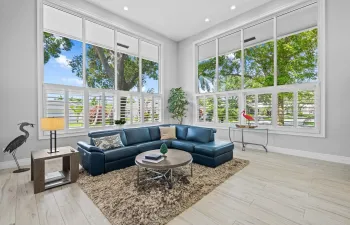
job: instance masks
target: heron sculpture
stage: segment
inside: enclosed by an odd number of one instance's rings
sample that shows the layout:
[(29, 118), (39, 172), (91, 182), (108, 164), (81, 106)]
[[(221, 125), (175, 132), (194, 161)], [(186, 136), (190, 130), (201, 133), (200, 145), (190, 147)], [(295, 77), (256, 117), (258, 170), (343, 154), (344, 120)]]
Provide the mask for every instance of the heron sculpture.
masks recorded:
[(19, 123), (20, 127), (19, 129), (23, 132), (24, 132), (24, 135), (21, 135), (17, 137), (7, 145), (3, 152), (11, 153), (17, 165), (18, 169), (14, 171), (13, 172), (13, 173), (17, 173), (24, 172), (29, 170), (29, 168), (20, 168), (19, 164), (16, 157), (16, 152), (19, 147), (25, 143), (29, 136), (29, 132), (23, 128), (26, 126), (29, 126), (33, 128), (34, 126), (34, 124), (26, 122), (22, 122), (24, 123)]

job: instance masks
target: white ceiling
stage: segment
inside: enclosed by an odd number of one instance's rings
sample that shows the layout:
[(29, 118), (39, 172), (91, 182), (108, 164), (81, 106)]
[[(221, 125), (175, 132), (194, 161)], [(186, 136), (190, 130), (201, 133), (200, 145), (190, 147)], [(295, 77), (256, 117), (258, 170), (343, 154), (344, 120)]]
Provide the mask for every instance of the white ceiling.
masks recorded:
[[(213, 26), (219, 23), (234, 17), (266, 3), (272, 0), (176, 0), (172, 1), (168, 0), (85, 0), (87, 1), (112, 12), (159, 33), (175, 41), (179, 41), (196, 34)], [(233, 5), (237, 6), (235, 10), (229, 9)], [(205, 18), (209, 18), (211, 22), (204, 22)], [(129, 11), (124, 11), (124, 6), (128, 7)]]

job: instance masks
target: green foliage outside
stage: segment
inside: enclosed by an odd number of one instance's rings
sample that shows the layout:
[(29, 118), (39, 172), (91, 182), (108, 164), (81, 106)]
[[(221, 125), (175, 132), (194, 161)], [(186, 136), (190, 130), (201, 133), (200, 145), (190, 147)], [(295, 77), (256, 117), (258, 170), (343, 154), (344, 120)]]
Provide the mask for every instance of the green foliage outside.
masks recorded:
[[(317, 48), (318, 44), (317, 40), (318, 36), (317, 28), (279, 39), (277, 41), (277, 64), (278, 68), (277, 85), (284, 85), (310, 82), (317, 80), (318, 76), (317, 62), (318, 54)], [(245, 48), (245, 63), (244, 88), (260, 88), (274, 86), (274, 42), (270, 41), (262, 44)], [(228, 91), (241, 89), (241, 51), (237, 51), (228, 54), (219, 56), (219, 70), (218, 91)], [(212, 92), (214, 84), (216, 64), (216, 57), (204, 60), (198, 62), (198, 88), (200, 93)], [(305, 119), (305, 125), (312, 125), (306, 121), (315, 117), (307, 112), (307, 108), (311, 106), (314, 98), (314, 91), (298, 94), (298, 100), (303, 103), (298, 106), (299, 118)], [(278, 124), (282, 126), (286, 125), (286, 120), (293, 117), (287, 109), (285, 103), (290, 97), (290, 93), (281, 93), (278, 98)], [(259, 102), (263, 105), (271, 105), (271, 98), (268, 96), (259, 98)], [(221, 109), (217, 111), (219, 120), (226, 117), (226, 111)], [(267, 112), (265, 107), (263, 117), (267, 120), (271, 119), (271, 112)], [(229, 110), (239, 108), (232, 100), (229, 104)], [(211, 111), (211, 104), (206, 106), (206, 111)], [(252, 110), (248, 106), (246, 110), (253, 114)]]
[[(129, 91), (135, 88), (140, 92), (139, 83), (139, 58), (134, 56), (118, 52), (117, 52), (116, 56), (113, 50), (105, 49), (101, 47), (88, 44), (86, 46), (86, 79), (88, 87), (94, 88), (113, 89), (115, 88), (115, 55), (117, 58), (117, 90)], [(70, 39), (56, 36), (45, 31), (43, 35), (44, 43), (44, 61), (45, 65), (51, 58), (58, 58), (63, 50), (66, 51), (70, 51), (73, 45), (72, 41)], [(146, 85), (146, 78), (157, 80), (159, 79), (158, 74), (158, 63), (143, 59), (142, 62), (142, 86)], [(78, 77), (82, 78), (83, 74), (83, 55), (73, 56), (73, 58), (69, 63), (73, 71)], [(73, 105), (69, 108), (78, 116), (82, 113), (83, 109), (77, 105)], [(121, 106), (120, 113), (121, 111), (121, 117), (125, 116), (125, 106)], [(151, 88), (146, 90), (147, 93), (154, 93), (155, 90)]]

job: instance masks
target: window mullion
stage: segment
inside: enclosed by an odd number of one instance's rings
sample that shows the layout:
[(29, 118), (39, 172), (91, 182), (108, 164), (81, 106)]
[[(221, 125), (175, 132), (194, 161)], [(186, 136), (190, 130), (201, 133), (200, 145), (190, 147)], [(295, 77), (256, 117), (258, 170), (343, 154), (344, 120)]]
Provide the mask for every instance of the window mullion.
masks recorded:
[(213, 102), (214, 110), (213, 115), (214, 113), (213, 118), (214, 116), (213, 122), (216, 123), (219, 121), (217, 117), (218, 117), (217, 109), (218, 107), (218, 99), (217, 101), (218, 96), (216, 95), (214, 95), (213, 98)]
[(102, 92), (102, 127), (103, 127), (107, 124), (105, 123), (106, 117), (105, 119), (106, 115), (105, 113), (106, 101), (106, 97), (105, 92)]
[(90, 111), (89, 104), (89, 94), (90, 94), (88, 89), (85, 89), (83, 92), (83, 104), (84, 120), (84, 126), (85, 128), (89, 128), (90, 124), (89, 123), (89, 109)]
[(278, 115), (278, 105), (277, 92), (273, 92), (272, 95), (272, 127), (275, 128), (277, 127)]
[(130, 95), (130, 107), (129, 105), (130, 109), (130, 124), (133, 124), (134, 122), (133, 118), (134, 112), (133, 113), (134, 109), (134, 96), (132, 95)]
[(141, 120), (140, 118), (141, 123), (144, 123), (144, 96), (140, 94), (139, 96), (140, 100), (140, 114)]
[(114, 30), (114, 59), (115, 67), (114, 65), (115, 75), (115, 85), (114, 90), (118, 90), (118, 47), (117, 43), (118, 39), (117, 35), (118, 31), (116, 30)]
[(206, 96), (204, 96), (203, 99), (204, 104), (204, 108), (203, 112), (204, 118), (203, 117), (204, 121), (205, 123), (206, 121), (207, 116), (206, 113), (206, 104), (207, 106), (206, 101)]
[(139, 92), (142, 93), (142, 61), (140, 52), (141, 46), (141, 42), (139, 38), (138, 40), (138, 51), (139, 67)]
[(229, 98), (228, 94), (224, 95), (226, 96), (225, 103), (225, 113), (226, 117), (225, 118), (225, 122), (228, 123), (229, 122), (228, 117), (228, 106), (229, 108), (228, 103), (228, 98)]
[(154, 120), (154, 96), (153, 95), (151, 97), (152, 101), (151, 108), (152, 106), (152, 111), (151, 118), (152, 116), (151, 120), (153, 124)]
[(293, 93), (293, 120), (294, 128), (297, 128), (298, 126), (298, 92), (296, 89)]
[(65, 134), (69, 129), (69, 93), (67, 89), (65, 89), (64, 92), (65, 110), (64, 108), (65, 114), (64, 112), (65, 118)]
[(258, 126), (258, 120), (257, 122), (258, 118), (258, 94), (255, 94), (255, 105), (254, 116), (255, 122), (254, 120), (256, 126), (257, 124)]
[(218, 85), (219, 81), (218, 83), (219, 69), (219, 57), (218, 59), (219, 51), (219, 40), (217, 37), (216, 42), (216, 64), (215, 77), (214, 84), (215, 84), (214, 88), (214, 92), (218, 92)]
[(83, 48), (82, 57), (83, 62), (81, 63), (83, 64), (82, 66), (83, 86), (85, 87), (89, 86), (87, 85), (86, 72), (86, 39), (85, 35), (86, 37), (85, 20), (86, 19), (82, 18), (82, 39), (83, 45), (82, 43)]
[(274, 20), (274, 85), (276, 88), (277, 84), (278, 68), (277, 61), (278, 63), (277, 44), (277, 18), (275, 15)]
[(241, 90), (245, 89), (244, 88), (244, 81), (245, 67), (245, 63), (244, 56), (245, 58), (244, 53), (245, 55), (244, 48), (244, 31), (245, 30), (241, 29), (241, 74), (242, 72), (241, 77)]

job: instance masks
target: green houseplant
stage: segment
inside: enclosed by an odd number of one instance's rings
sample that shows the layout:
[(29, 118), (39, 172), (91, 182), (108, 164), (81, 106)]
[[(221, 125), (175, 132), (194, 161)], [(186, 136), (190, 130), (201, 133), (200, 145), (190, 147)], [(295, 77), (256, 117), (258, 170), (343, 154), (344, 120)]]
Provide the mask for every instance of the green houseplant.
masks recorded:
[(166, 158), (166, 153), (168, 152), (168, 148), (166, 144), (164, 143), (163, 143), (160, 148), (160, 151), (162, 155), (163, 153), (163, 157)]
[(187, 107), (189, 103), (186, 97), (187, 97), (186, 94), (181, 87), (177, 88), (172, 88), (170, 91), (170, 95), (168, 101), (168, 108), (169, 112), (173, 115), (171, 117), (179, 122), (179, 124), (182, 124), (184, 116), (185, 117), (186, 117)]
[(118, 128), (122, 128), (123, 126), (126, 122), (125, 120), (115, 120), (115, 124), (117, 127)]

